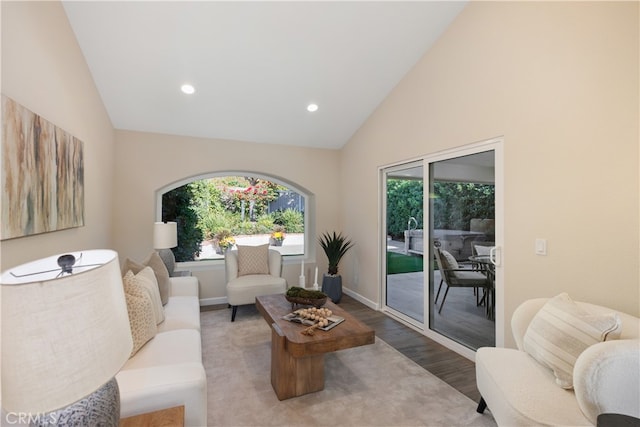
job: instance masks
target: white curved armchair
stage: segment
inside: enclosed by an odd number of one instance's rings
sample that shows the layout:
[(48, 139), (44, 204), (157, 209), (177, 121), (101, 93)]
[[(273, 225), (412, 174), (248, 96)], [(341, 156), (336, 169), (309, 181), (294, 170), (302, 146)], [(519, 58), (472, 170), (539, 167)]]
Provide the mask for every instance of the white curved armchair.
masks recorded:
[(596, 425), (597, 415), (604, 413), (617, 413), (640, 418), (640, 319), (631, 315), (589, 303), (577, 302), (578, 306), (594, 314), (617, 313), (621, 322), (620, 337), (591, 345), (578, 356), (573, 369), (573, 389), (565, 389), (558, 386), (552, 371), (539, 363), (524, 350), (525, 335), (532, 320), (549, 299), (540, 298), (526, 301), (515, 310), (511, 323), (517, 349), (485, 347), (478, 349), (476, 356), (476, 374), (477, 386), (482, 397), (477, 410), (482, 413), (487, 406), (498, 425), (511, 426), (550, 425)]
[(225, 263), (227, 286), (226, 284), (228, 303), (232, 310), (232, 314), (231, 321), (234, 322), (238, 305), (254, 304), (257, 296), (267, 295), (281, 293), (285, 293), (287, 289), (287, 283), (285, 279), (281, 277), (282, 269), (282, 255), (277, 251), (269, 248), (267, 257), (264, 261), (268, 266), (261, 274), (243, 274), (243, 268), (239, 261), (238, 251), (247, 250), (254, 252), (262, 252), (256, 247), (239, 247), (238, 250), (228, 251), (225, 256)]

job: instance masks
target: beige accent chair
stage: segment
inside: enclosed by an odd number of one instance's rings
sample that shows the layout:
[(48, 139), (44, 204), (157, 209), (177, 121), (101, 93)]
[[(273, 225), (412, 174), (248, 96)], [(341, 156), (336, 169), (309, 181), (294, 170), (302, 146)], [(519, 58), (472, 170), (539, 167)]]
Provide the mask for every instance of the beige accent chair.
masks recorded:
[(511, 324), (517, 349), (486, 347), (478, 349), (475, 360), (477, 387), (482, 396), (477, 411), (481, 413), (488, 407), (498, 426), (583, 426), (596, 425), (598, 415), (605, 413), (616, 413), (640, 418), (640, 342), (639, 338), (640, 318), (590, 303), (576, 302), (577, 306), (593, 315), (618, 314), (620, 322), (613, 339), (590, 345), (578, 355), (573, 368), (573, 389), (563, 388), (557, 384), (552, 369), (541, 364), (527, 351), (526, 334), (536, 315), (550, 299), (538, 298), (525, 301), (513, 313)]
[(228, 303), (232, 310), (231, 322), (235, 321), (238, 305), (254, 304), (257, 296), (276, 294), (284, 294), (287, 289), (287, 280), (281, 277), (282, 271), (282, 255), (276, 250), (268, 249), (268, 272), (265, 274), (257, 274), (239, 275), (240, 269), (237, 250), (229, 251), (225, 254), (225, 261)]

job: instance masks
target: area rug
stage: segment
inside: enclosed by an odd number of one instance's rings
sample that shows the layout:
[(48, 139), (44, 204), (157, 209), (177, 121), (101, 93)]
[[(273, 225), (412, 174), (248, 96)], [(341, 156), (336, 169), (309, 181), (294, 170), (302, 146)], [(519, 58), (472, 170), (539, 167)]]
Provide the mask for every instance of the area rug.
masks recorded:
[(387, 274), (394, 274), (414, 272), (419, 272), (423, 271), (423, 258), (420, 256), (411, 256), (402, 254), (395, 252), (387, 251)]
[(225, 309), (203, 312), (201, 316), (203, 353), (208, 385), (208, 426), (496, 426), (489, 412), (482, 415), (475, 412), (476, 403), (414, 363), (377, 337), (374, 344), (327, 354), (325, 358), (325, 387), (322, 391), (282, 401), (278, 401), (270, 382), (270, 328), (252, 306), (241, 306), (235, 322), (230, 322), (230, 311)]

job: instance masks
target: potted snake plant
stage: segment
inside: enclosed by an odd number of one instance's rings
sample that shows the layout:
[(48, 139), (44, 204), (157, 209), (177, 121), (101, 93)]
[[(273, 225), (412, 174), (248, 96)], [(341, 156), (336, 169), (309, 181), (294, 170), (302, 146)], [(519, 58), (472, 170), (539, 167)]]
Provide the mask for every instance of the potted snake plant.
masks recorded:
[(340, 233), (334, 232), (331, 234), (326, 232), (319, 238), (319, 242), (327, 257), (328, 261), (328, 272), (323, 275), (322, 287), (322, 291), (328, 295), (334, 303), (339, 303), (342, 295), (342, 281), (341, 277), (338, 273), (338, 267), (342, 258), (351, 247), (353, 247), (353, 243)]

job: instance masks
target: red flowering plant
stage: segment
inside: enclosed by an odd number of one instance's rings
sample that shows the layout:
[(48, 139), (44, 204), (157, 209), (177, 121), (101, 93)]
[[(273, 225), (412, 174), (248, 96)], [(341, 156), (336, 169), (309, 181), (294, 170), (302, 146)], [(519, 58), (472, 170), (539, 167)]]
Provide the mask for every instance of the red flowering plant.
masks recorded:
[(247, 187), (229, 187), (225, 190), (229, 195), (231, 200), (235, 206), (234, 210), (239, 210), (241, 213), (241, 220), (244, 221), (244, 213), (248, 201), (249, 219), (255, 221), (256, 216), (266, 209), (266, 204), (277, 197), (274, 191), (270, 186), (268, 181), (262, 181), (258, 179), (252, 178), (247, 180), (249, 184)]

